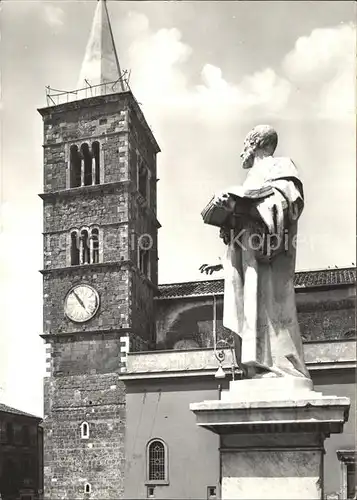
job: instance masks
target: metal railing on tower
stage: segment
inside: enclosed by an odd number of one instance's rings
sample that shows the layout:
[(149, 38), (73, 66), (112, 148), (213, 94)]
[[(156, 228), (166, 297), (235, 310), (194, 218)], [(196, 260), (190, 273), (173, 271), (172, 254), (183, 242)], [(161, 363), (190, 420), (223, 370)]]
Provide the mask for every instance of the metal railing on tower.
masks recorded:
[(69, 91), (55, 89), (48, 86), (46, 86), (46, 94), (47, 106), (54, 106), (78, 100), (95, 97), (103, 95), (115, 94), (116, 93), (125, 91), (131, 91), (129, 83), (130, 77), (130, 73), (125, 69), (118, 80), (110, 82), (106, 82), (96, 85), (92, 85), (85, 79), (86, 86), (80, 89)]

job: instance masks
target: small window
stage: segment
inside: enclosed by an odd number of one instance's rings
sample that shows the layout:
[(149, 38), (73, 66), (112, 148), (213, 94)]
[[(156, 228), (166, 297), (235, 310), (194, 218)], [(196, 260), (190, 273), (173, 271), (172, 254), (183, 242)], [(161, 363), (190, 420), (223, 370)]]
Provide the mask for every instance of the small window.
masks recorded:
[(88, 483), (86, 483), (84, 487), (84, 491), (86, 494), (90, 494), (91, 492), (91, 485)]
[(147, 498), (155, 498), (155, 488), (152, 486), (148, 486), (147, 491)]
[(167, 452), (166, 447), (163, 441), (156, 439), (148, 443), (147, 452), (147, 478), (149, 483), (158, 484), (168, 484)]
[(217, 498), (216, 493), (216, 487), (210, 486), (207, 489), (207, 500), (215, 499)]
[(84, 439), (89, 439), (89, 424), (87, 422), (83, 422), (81, 425), (81, 438)]

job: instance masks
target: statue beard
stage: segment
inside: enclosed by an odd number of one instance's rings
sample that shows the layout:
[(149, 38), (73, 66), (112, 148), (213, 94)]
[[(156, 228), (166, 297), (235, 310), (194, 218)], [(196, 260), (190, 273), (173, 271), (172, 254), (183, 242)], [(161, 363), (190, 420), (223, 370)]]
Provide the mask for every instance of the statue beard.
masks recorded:
[(254, 150), (251, 148), (250, 148), (243, 152), (242, 157), (242, 168), (244, 169), (248, 169), (252, 167), (254, 163), (255, 153), (254, 155)]

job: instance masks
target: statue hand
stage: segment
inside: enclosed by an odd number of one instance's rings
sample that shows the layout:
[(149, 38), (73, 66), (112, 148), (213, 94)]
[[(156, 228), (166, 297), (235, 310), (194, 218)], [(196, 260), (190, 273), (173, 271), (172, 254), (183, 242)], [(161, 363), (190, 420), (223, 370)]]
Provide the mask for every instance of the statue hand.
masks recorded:
[(214, 272), (216, 272), (222, 270), (223, 268), (222, 264), (212, 265), (202, 264), (199, 269), (201, 273), (205, 273), (210, 275)]
[(226, 228), (221, 227), (220, 230), (219, 235), (220, 237), (223, 241), (225, 245), (228, 245), (230, 243), (231, 237), (231, 230)]

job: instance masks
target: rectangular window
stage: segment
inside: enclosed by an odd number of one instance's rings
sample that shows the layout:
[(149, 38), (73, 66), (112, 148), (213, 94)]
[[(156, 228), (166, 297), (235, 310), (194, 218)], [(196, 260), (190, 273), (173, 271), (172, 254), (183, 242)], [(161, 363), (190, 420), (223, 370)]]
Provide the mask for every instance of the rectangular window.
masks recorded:
[(212, 486), (209, 486), (207, 489), (207, 500), (217, 499), (216, 492), (216, 487)]
[(155, 488), (152, 486), (148, 486), (147, 491), (147, 498), (155, 498)]

